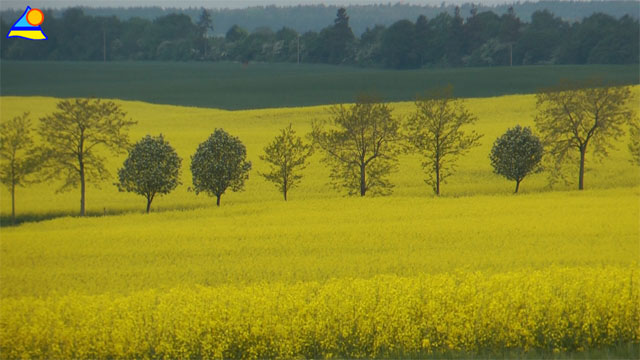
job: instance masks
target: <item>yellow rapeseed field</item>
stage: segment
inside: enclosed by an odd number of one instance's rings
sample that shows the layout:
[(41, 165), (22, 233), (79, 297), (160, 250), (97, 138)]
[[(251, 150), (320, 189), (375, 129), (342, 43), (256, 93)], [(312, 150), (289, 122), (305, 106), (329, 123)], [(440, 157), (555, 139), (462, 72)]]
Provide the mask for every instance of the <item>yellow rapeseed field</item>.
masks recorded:
[[(228, 193), (222, 196), (222, 203), (251, 203), (282, 199), (275, 186), (257, 175), (258, 171), (267, 171), (268, 165), (259, 159), (263, 149), (282, 129), (291, 123), (298, 134), (304, 135), (311, 130), (311, 120), (329, 117), (328, 106), (233, 111), (161, 105), (115, 100), (132, 119), (138, 122), (129, 136), (133, 142), (148, 134), (155, 135), (162, 133), (183, 160), (182, 185), (169, 195), (154, 200), (152, 210), (179, 209), (208, 206), (216, 200), (186, 190), (192, 183), (189, 169), (190, 159), (197, 147), (217, 128), (221, 128), (240, 139), (247, 147), (248, 159), (254, 163), (243, 193)], [(442, 188), (442, 196), (467, 196), (481, 194), (510, 194), (515, 184), (492, 173), (489, 154), (493, 142), (509, 128), (517, 124), (534, 127), (535, 95), (515, 95), (495, 98), (466, 100), (466, 105), (479, 119), (474, 128), (484, 136), (480, 141), (482, 146), (475, 148), (458, 162), (458, 170)], [(626, 135), (606, 160), (601, 162), (587, 153), (585, 183), (587, 189), (640, 185), (640, 172), (628, 162), (632, 158), (626, 147), (630, 138)], [(79, 209), (79, 190), (56, 194), (56, 184), (45, 183), (17, 189), (17, 214), (77, 213)], [(123, 211), (143, 211), (146, 204), (142, 197), (128, 193), (120, 193), (114, 185), (116, 172), (127, 156), (112, 157), (107, 167), (114, 177), (96, 187), (89, 185), (87, 189), (87, 212), (95, 214), (111, 214)], [(427, 185), (419, 156), (409, 155), (401, 157), (399, 169), (391, 178), (395, 185), (394, 196), (432, 197), (432, 189)], [(317, 153), (311, 159), (300, 188), (291, 190), (290, 199), (294, 201), (315, 198), (335, 198), (344, 196), (327, 185), (329, 172), (320, 162), (321, 154)], [(39, 118), (54, 111), (58, 99), (37, 97), (0, 97), (0, 121), (6, 121), (29, 110), (36, 125)], [(520, 190), (524, 193), (547, 191), (546, 174), (538, 174), (524, 180)], [(396, 116), (406, 117), (416, 109), (412, 102), (390, 104)], [(0, 192), (0, 213), (10, 214), (10, 196), (5, 187)], [(640, 101), (640, 85), (633, 88), (635, 107)], [(577, 185), (566, 186), (561, 183), (556, 189), (563, 190), (575, 189)], [(573, 182), (577, 183), (577, 170)]]
[[(410, 357), (460, 353), (571, 352), (640, 343), (640, 169), (630, 163), (626, 136), (601, 164), (589, 158), (584, 191), (576, 191), (571, 184), (548, 190), (544, 173), (524, 179), (520, 195), (512, 196), (513, 184), (491, 173), (488, 155), (493, 140), (514, 124), (533, 125), (536, 97), (529, 95), (467, 100), (468, 108), (480, 118), (475, 129), (485, 135), (481, 145), (459, 161), (459, 170), (442, 189), (443, 197), (433, 198), (416, 156), (404, 156), (392, 181), (397, 185), (391, 197), (347, 198), (327, 185), (328, 172), (314, 155), (299, 188), (292, 190), (286, 203), (273, 185), (256, 175), (268, 166), (259, 160), (262, 148), (289, 122), (302, 135), (310, 129), (311, 120), (329, 116), (326, 107), (268, 109), (236, 112), (117, 101), (137, 123), (130, 137), (163, 134), (183, 159), (182, 185), (173, 193), (154, 201), (152, 214), (144, 214), (144, 198), (117, 191), (110, 180), (87, 190), (87, 209), (96, 217), (65, 217), (0, 229), (0, 358), (331, 358)], [(254, 166), (244, 192), (224, 194), (221, 208), (215, 208), (215, 200), (186, 191), (190, 182), (189, 157), (217, 126), (242, 139)], [(55, 194), (55, 182), (17, 190), (17, 215), (74, 215), (80, 205), (77, 191)], [(0, 97), (1, 122), (29, 110), (34, 120), (54, 110), (56, 98)], [(11, 209), (7, 189), (1, 189), (0, 210), (4, 217)], [(406, 116), (414, 109), (411, 103), (392, 104), (398, 116)], [(108, 168), (114, 174), (124, 158), (111, 158)], [(633, 88), (637, 103), (640, 87)]]

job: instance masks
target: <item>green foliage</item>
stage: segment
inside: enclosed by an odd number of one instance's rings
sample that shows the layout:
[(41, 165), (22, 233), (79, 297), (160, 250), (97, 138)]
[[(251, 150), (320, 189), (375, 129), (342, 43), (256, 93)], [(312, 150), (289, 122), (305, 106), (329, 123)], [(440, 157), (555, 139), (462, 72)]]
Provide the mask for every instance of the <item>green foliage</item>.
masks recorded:
[[(399, 20), (415, 18), (420, 13), (430, 20), (442, 13), (454, 14), (455, 7), (460, 7), (461, 15), (472, 14), (472, 11), (504, 14), (509, 7), (513, 7), (517, 17), (524, 21), (531, 18), (533, 13), (537, 11), (548, 10), (560, 18), (572, 23), (578, 22), (594, 13), (601, 12), (619, 18), (627, 14), (638, 18), (638, 3), (627, 0), (601, 0), (585, 2), (556, 1), (508, 3), (482, 2), (471, 3), (451, 2), (443, 4), (435, 2), (423, 4), (413, 4), (388, 2), (384, 4), (345, 6), (346, 11), (351, 15), (352, 21), (351, 26), (355, 34), (361, 34), (373, 24), (388, 26)], [(317, 5), (285, 6), (254, 6), (241, 9), (237, 8), (213, 9), (209, 10), (215, 19), (218, 30), (217, 34), (222, 34), (235, 23), (246, 28), (252, 28), (258, 24), (276, 29), (286, 25), (298, 31), (319, 31), (333, 19), (341, 5), (319, 4)], [(201, 13), (201, 8), (196, 7), (182, 8), (153, 6), (109, 7), (82, 7), (83, 12), (88, 16), (116, 18), (122, 21), (135, 18), (142, 20), (151, 20), (176, 12), (189, 15), (195, 22)], [(22, 14), (23, 9), (8, 9), (4, 7), (0, 14), (5, 23), (12, 23)], [(47, 16), (58, 19), (68, 9), (62, 7), (47, 10)]]
[(399, 69), (418, 68), (422, 65), (420, 54), (417, 53), (417, 49), (414, 42), (416, 27), (410, 20), (402, 20), (393, 24), (385, 31), (381, 43), (380, 56), (383, 62), (386, 67)]
[(156, 195), (168, 194), (180, 184), (179, 178), (180, 174), (181, 160), (172, 146), (166, 142), (161, 134), (157, 137), (152, 137), (148, 135), (134, 145), (124, 163), (122, 168), (118, 171), (119, 183), (116, 184), (120, 191), (132, 192), (146, 197), (147, 201), (147, 206), (146, 211), (148, 214), (152, 202)]
[(74, 99), (61, 101), (55, 106), (59, 110), (41, 119), (38, 131), (43, 141), (42, 151), (46, 160), (46, 178), (56, 178), (63, 177), (64, 181), (59, 191), (63, 191), (80, 186), (81, 192), (80, 216), (85, 216), (85, 181), (97, 183), (108, 178), (109, 174), (104, 164), (107, 158), (99, 154), (98, 148), (106, 148), (114, 154), (122, 153), (129, 146), (127, 130), (137, 122), (125, 119), (125, 114), (118, 105), (111, 101), (103, 101), (99, 99)]
[(520, 39), (514, 50), (516, 59), (521, 59), (522, 64), (547, 64), (557, 62), (557, 55), (558, 49), (570, 28), (561, 18), (555, 16), (547, 10), (534, 12), (530, 24), (524, 28)]
[(260, 174), (267, 180), (274, 183), (282, 193), (286, 202), (288, 191), (297, 185), (303, 176), (298, 173), (306, 167), (306, 161), (312, 152), (312, 145), (304, 144), (302, 140), (295, 132), (291, 124), (286, 128), (282, 129), (280, 134), (267, 146), (264, 149), (265, 154), (259, 158), (270, 163), (270, 172)]
[(15, 189), (19, 186), (24, 186), (30, 182), (28, 176), (35, 172), (39, 163), (39, 158), (35, 153), (34, 142), (31, 134), (32, 130), (32, 125), (29, 118), (29, 113), (25, 112), (9, 121), (0, 123), (0, 160), (0, 182), (10, 190), (12, 201), (12, 223), (15, 223)]
[(220, 206), (220, 198), (229, 187), (233, 191), (239, 191), (243, 190), (245, 180), (248, 179), (248, 174), (251, 168), (251, 162), (246, 160), (246, 148), (237, 137), (232, 136), (221, 129), (215, 129), (214, 133), (204, 142), (199, 145), (195, 153), (191, 158), (191, 170), (193, 177), (193, 189), (197, 194), (204, 192), (211, 196), (216, 196), (217, 200), (217, 206)]
[[(212, 30), (212, 15), (204, 9), (175, 9), (158, 14), (156, 9), (146, 9), (152, 16), (97, 17), (89, 14), (101, 14), (94, 9), (45, 10), (45, 31), (53, 41), (36, 44), (9, 38), (1, 43), (0, 55), (4, 59), (27, 60), (211, 60), (277, 62), (297, 62), (297, 40), (294, 54), (291, 40), (287, 41), (255, 31), (250, 36), (244, 28), (255, 28), (257, 23), (268, 29), (277, 29), (287, 25), (293, 31), (310, 30), (312, 35), (300, 37), (301, 60), (305, 62), (400, 68), (467, 66), (545, 64), (637, 64), (639, 49), (637, 7), (632, 11), (617, 4), (622, 10), (608, 11), (616, 16), (605, 14), (596, 6), (589, 11), (589, 17), (569, 19), (560, 12), (557, 17), (535, 5), (524, 4), (526, 16), (519, 16), (516, 5), (505, 7), (481, 7), (484, 11), (478, 13), (478, 6), (472, 4), (445, 8), (416, 7), (414, 11), (395, 5), (386, 9), (387, 14), (374, 16), (385, 7), (315, 8), (311, 15), (308, 8), (284, 9), (261, 8), (240, 10), (233, 14), (213, 14), (221, 29), (228, 29), (225, 37), (211, 38), (207, 36)], [(375, 24), (383, 26), (382, 34), (372, 42), (367, 28)], [(7, 13), (0, 27), (7, 34), (9, 25), (6, 19), (16, 19)], [(354, 35), (347, 12), (352, 14), (360, 39)], [(274, 17), (287, 18), (274, 25)], [(576, 10), (581, 6), (573, 3), (569, 7)], [(331, 14), (336, 14), (335, 20), (330, 24)], [(469, 9), (472, 17), (463, 18)], [(422, 14), (414, 24), (416, 14)], [(532, 18), (528, 24), (521, 20)]]
[(227, 32), (225, 37), (226, 41), (231, 42), (237, 42), (243, 40), (247, 37), (248, 37), (248, 32), (244, 29), (237, 25), (233, 25)]
[(513, 7), (509, 7), (507, 13), (502, 15), (501, 20), (501, 27), (498, 36), (501, 41), (508, 43), (512, 43), (518, 41), (520, 29), (522, 25), (519, 18), (516, 15)]
[(27, 160), (33, 156), (34, 142), (31, 134), (32, 130), (32, 125), (29, 117), (29, 113), (27, 112), (15, 117), (9, 121), (0, 123), (0, 158), (2, 162), (0, 166), (0, 182), (7, 187), (25, 185), (26, 181), (26, 176), (34, 170), (33, 163)]
[(383, 52), (381, 48), (383, 36), (385, 33), (386, 28), (381, 25), (377, 25), (370, 29), (368, 28), (361, 36), (355, 58), (356, 64), (363, 67), (372, 66), (375, 64), (376, 59), (380, 59)]
[(415, 102), (416, 106), (416, 113), (409, 117), (406, 127), (409, 142), (414, 146), (415, 150), (424, 156), (423, 168), (428, 171), (428, 177), (425, 182), (431, 185), (436, 195), (440, 195), (440, 188), (442, 183), (455, 172), (455, 163), (458, 157), (465, 154), (472, 147), (479, 146), (478, 140), (483, 136), (473, 131), (467, 134), (461, 128), (466, 125), (471, 125), (478, 119), (466, 109), (462, 99), (453, 98), (453, 87), (449, 86), (430, 93)]
[(208, 48), (209, 44), (208, 37), (209, 32), (214, 30), (213, 23), (210, 12), (203, 8), (202, 7), (200, 16), (196, 24), (198, 32), (198, 41), (201, 45), (202, 51), (202, 59), (208, 59)]
[(307, 59), (310, 62), (316, 62), (332, 64), (347, 64), (352, 63), (355, 51), (355, 47), (356, 39), (349, 25), (349, 19), (344, 8), (340, 8), (337, 12), (334, 24), (323, 29), (319, 34), (318, 38), (313, 43), (305, 45), (309, 48)]
[(541, 91), (536, 95), (538, 112), (535, 119), (536, 127), (543, 137), (543, 143), (547, 149), (548, 161), (551, 165), (551, 183), (560, 178), (565, 178), (564, 170), (567, 163), (573, 162), (579, 157), (579, 174), (578, 189), (583, 190), (584, 184), (585, 157), (588, 148), (592, 149), (592, 153), (596, 156), (602, 158), (608, 156), (608, 150), (613, 148), (612, 141), (621, 137), (624, 133), (622, 126), (634, 115), (627, 105), (631, 98), (631, 91), (626, 87), (607, 86), (600, 79), (581, 82), (562, 81), (558, 86)]
[(323, 150), (325, 156), (323, 160), (331, 169), (330, 176), (335, 189), (343, 188), (347, 190), (349, 195), (357, 195), (364, 196), (369, 191), (374, 194), (386, 195), (392, 192), (393, 185), (386, 177), (397, 168), (397, 155), (402, 151), (399, 119), (393, 117), (389, 106), (370, 97), (361, 97), (352, 107), (346, 107), (340, 104), (331, 108), (331, 122), (314, 121), (311, 135), (316, 146)]
[[(489, 11), (485, 11), (483, 12), (472, 12), (471, 17), (467, 18), (464, 27), (464, 35), (465, 53), (469, 54), (468, 56), (474, 57), (478, 50), (486, 45), (491, 40), (496, 41), (500, 30), (501, 22), (500, 17), (493, 12)], [(481, 64), (471, 63), (466, 59), (462, 58), (466, 65), (477, 66)]]
[(202, 7), (200, 16), (196, 24), (200, 33), (201, 38), (202, 37), (206, 37), (208, 32), (213, 30), (213, 23), (210, 12), (204, 8), (203, 9)]
[(519, 124), (516, 127), (509, 129), (500, 137), (495, 141), (490, 154), (490, 159), (495, 173), (501, 175), (510, 180), (516, 181), (515, 193), (517, 193), (519, 188), (520, 182), (529, 174), (536, 171), (543, 154), (543, 147), (538, 137), (533, 134), (529, 127), (521, 128)]

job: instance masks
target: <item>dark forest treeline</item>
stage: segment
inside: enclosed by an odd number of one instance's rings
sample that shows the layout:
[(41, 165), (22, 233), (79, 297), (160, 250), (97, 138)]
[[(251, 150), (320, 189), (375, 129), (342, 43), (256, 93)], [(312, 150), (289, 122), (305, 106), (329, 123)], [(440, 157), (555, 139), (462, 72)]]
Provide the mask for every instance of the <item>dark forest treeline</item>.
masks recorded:
[[(637, 63), (639, 56), (639, 25), (637, 19), (627, 15), (618, 18), (599, 12), (572, 24), (545, 10), (536, 11), (529, 22), (522, 21), (512, 8), (502, 15), (472, 7), (466, 16), (459, 7), (452, 13), (442, 12), (432, 18), (421, 15), (414, 20), (399, 20), (389, 26), (379, 25), (367, 29), (358, 37), (353, 33), (347, 11), (339, 9), (333, 22), (318, 32), (310, 31), (300, 34), (291, 28), (284, 27), (275, 31), (265, 26), (250, 32), (236, 24), (227, 30), (225, 36), (210, 36), (213, 23), (209, 14), (203, 9), (195, 22), (187, 14), (169, 14), (152, 20), (135, 17), (123, 21), (116, 16), (100, 17), (88, 15), (78, 8), (66, 9), (59, 18), (45, 10), (46, 23), (42, 26), (50, 40), (39, 42), (16, 39), (2, 39), (0, 51), (2, 59), (23, 60), (178, 60), (292, 62), (343, 64), (404, 69), (428, 66), (484, 66), (546, 64), (610, 64)], [(6, 35), (11, 24), (2, 21), (1, 32)]]
[[(223, 36), (230, 27), (236, 24), (251, 32), (262, 27), (279, 29), (285, 26), (293, 29), (300, 33), (311, 31), (319, 32), (333, 20), (339, 6), (321, 5), (275, 6), (258, 6), (236, 9), (227, 9), (221, 8), (209, 9), (214, 25), (211, 35)], [(640, 2), (634, 0), (574, 1), (543, 0), (518, 2), (511, 4), (498, 4), (488, 5), (478, 1), (476, 5), (468, 3), (458, 5), (462, 14), (469, 14), (474, 5), (479, 12), (491, 11), (499, 15), (506, 13), (510, 6), (521, 20), (528, 22), (536, 11), (547, 10), (566, 21), (575, 22), (599, 12), (619, 18), (627, 14), (635, 18), (640, 17)], [(351, 18), (350, 25), (355, 35), (359, 37), (367, 28), (377, 24), (389, 26), (397, 21), (405, 19), (414, 19), (421, 14), (430, 19), (444, 12), (454, 15), (456, 5), (444, 3), (436, 5), (423, 5), (392, 2), (386, 4), (368, 5), (353, 5), (345, 7)], [(93, 16), (108, 17), (115, 16), (121, 20), (128, 20), (135, 17), (151, 20), (174, 13), (189, 15), (194, 22), (199, 19), (201, 8), (156, 7), (105, 7), (101, 8), (89, 7), (82, 7), (84, 13)], [(7, 9), (0, 12), (0, 17), (6, 22), (13, 22), (25, 9)], [(61, 17), (65, 9), (54, 9), (49, 12), (56, 17)]]

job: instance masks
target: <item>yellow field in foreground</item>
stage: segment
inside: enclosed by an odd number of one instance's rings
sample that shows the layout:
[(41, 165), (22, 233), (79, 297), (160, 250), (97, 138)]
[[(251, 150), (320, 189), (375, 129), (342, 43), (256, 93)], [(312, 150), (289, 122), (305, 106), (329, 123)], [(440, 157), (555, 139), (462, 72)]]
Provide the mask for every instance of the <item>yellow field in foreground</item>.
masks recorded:
[(132, 357), (221, 357), (230, 358), (351, 357), (396, 356), (452, 350), (501, 352), (504, 348), (573, 351), (599, 346), (640, 341), (640, 268), (638, 264), (638, 224), (640, 188), (440, 199), (396, 198), (313, 200), (286, 203), (278, 201), (187, 211), (171, 211), (148, 215), (136, 214), (80, 219), (66, 218), (2, 229), (0, 352), (4, 357), (89, 358)]
[(378, 276), (371, 279), (337, 279), (322, 283), (315, 282), (290, 285), (273, 283), (241, 287), (234, 286), (178, 288), (167, 291), (147, 290), (124, 296), (110, 294), (91, 296), (73, 294), (56, 298), (3, 300), (2, 341), (3, 357), (88, 358), (270, 358), (393, 357), (445, 351), (499, 351), (507, 349), (567, 351), (640, 340), (638, 297), (639, 276), (630, 268), (552, 268), (541, 271), (522, 271), (493, 275), (482, 272), (429, 275), (406, 278), (394, 276)]
[[(640, 342), (640, 173), (629, 161), (626, 137), (603, 163), (589, 162), (585, 191), (547, 190), (543, 174), (524, 179), (519, 196), (511, 195), (513, 184), (492, 174), (487, 156), (494, 139), (514, 124), (531, 125), (535, 100), (531, 95), (469, 100), (469, 108), (480, 117), (476, 130), (485, 134), (482, 145), (460, 161), (458, 173), (443, 188), (444, 198), (432, 197), (416, 156), (402, 157), (393, 197), (345, 198), (326, 185), (328, 172), (315, 155), (299, 189), (292, 190), (289, 203), (282, 201), (274, 186), (257, 177), (255, 171), (266, 167), (257, 157), (279, 128), (291, 122), (300, 134), (308, 130), (311, 119), (328, 115), (323, 107), (232, 112), (121, 102), (124, 109), (139, 122), (131, 138), (162, 132), (183, 158), (183, 184), (176, 192), (154, 202), (155, 212), (145, 215), (143, 198), (118, 192), (110, 181), (88, 192), (88, 207), (93, 213), (117, 215), (82, 218), (66, 217), (0, 229), (0, 358), (254, 358), (411, 357), (448, 352), (476, 353), (514, 351), (570, 352)], [(221, 208), (214, 207), (215, 201), (186, 191), (190, 178), (188, 167), (190, 154), (218, 126), (243, 140), (255, 165), (244, 193), (223, 195)], [(55, 184), (41, 184), (18, 191), (18, 214), (76, 213), (79, 196), (76, 192), (55, 195)], [(36, 118), (54, 109), (55, 99), (2, 97), (2, 121), (29, 108)], [(10, 202), (3, 188), (0, 208), (6, 217)], [(398, 114), (408, 114), (413, 104), (395, 104)], [(110, 160), (113, 174), (125, 157)]]

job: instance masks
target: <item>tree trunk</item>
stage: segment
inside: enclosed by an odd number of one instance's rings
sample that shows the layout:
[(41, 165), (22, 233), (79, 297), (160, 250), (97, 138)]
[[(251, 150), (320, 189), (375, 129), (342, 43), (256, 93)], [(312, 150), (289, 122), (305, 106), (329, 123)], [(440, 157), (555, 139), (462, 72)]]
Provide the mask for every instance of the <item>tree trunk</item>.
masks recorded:
[(15, 181), (12, 181), (11, 192), (12, 210), (12, 225), (15, 225)]
[(514, 193), (517, 194), (519, 189), (519, 185), (521, 181), (521, 179), (517, 180), (516, 181), (516, 185)]
[(286, 181), (284, 181), (283, 184), (283, 190), (284, 200), (287, 201), (287, 194), (288, 190)]
[(84, 153), (84, 130), (82, 130), (80, 137), (77, 158), (78, 156), (79, 171), (81, 187), (80, 212), (80, 216), (85, 216), (85, 173), (83, 157)]
[(148, 197), (147, 200), (146, 213), (148, 214), (150, 211), (151, 204), (152, 202), (152, 198), (150, 197)]
[(216, 194), (217, 198), (216, 205), (219, 207), (220, 206), (221, 194), (217, 195)]
[(583, 190), (584, 186), (584, 164), (585, 160), (586, 146), (580, 148), (580, 158), (579, 179), (579, 190)]
[(435, 170), (436, 174), (436, 184), (435, 193), (438, 197), (440, 194), (440, 168), (438, 163), (436, 162)]
[(366, 180), (365, 176), (366, 176), (365, 170), (365, 166), (361, 165), (360, 184), (360, 194), (362, 197), (365, 196), (366, 192)]
[(80, 174), (81, 190), (80, 211), (80, 216), (85, 216), (85, 178), (84, 165), (81, 161), (80, 166)]

